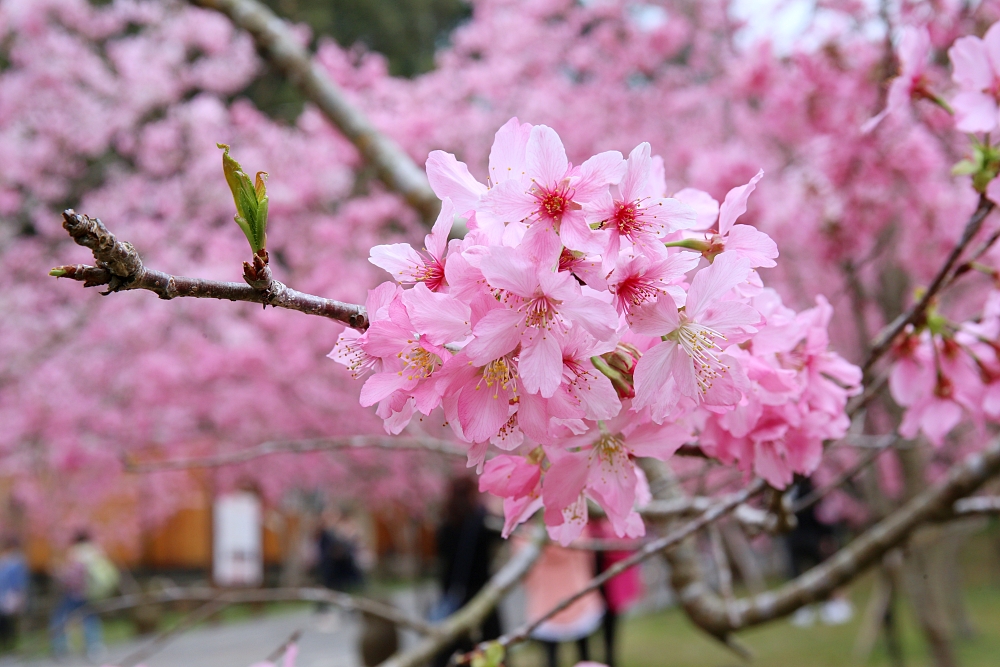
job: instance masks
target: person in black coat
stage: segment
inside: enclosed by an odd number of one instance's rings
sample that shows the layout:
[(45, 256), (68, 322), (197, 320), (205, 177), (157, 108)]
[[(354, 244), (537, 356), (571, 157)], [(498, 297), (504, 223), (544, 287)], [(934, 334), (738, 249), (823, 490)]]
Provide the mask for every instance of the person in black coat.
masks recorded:
[[(466, 604), (483, 588), (490, 578), (491, 555), (500, 536), (486, 526), (486, 511), (482, 504), (475, 480), (467, 477), (460, 477), (452, 480), (444, 508), (443, 521), (437, 532), (437, 546), (440, 563), (439, 580), (441, 596), (432, 613), (432, 620), (440, 621)], [(501, 634), (499, 617), (495, 608), (477, 631), (459, 640), (444, 650), (435, 659), (434, 666), (444, 666), (455, 651), (468, 651), (474, 647), (474, 642), (495, 639)]]

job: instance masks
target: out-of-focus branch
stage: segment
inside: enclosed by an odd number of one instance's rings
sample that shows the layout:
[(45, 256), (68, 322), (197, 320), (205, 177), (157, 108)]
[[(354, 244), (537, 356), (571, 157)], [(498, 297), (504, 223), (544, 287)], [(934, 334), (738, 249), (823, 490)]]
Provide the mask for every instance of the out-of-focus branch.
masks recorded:
[(796, 514), (815, 504), (875, 461), (878, 457), (898, 440), (898, 435), (886, 435), (852, 466), (845, 470), (823, 487), (814, 490), (796, 501), (792, 507), (792, 512)]
[(469, 602), (439, 625), (434, 626), (437, 635), (426, 637), (413, 647), (394, 656), (382, 663), (379, 667), (417, 667), (426, 663), (434, 656), (453, 642), (481, 624), (489, 614), (510, 591), (530, 570), (541, 554), (545, 538), (544, 530), (537, 530), (534, 538), (511, 558)]
[[(496, 642), (502, 646), (507, 647), (527, 640), (535, 629), (548, 619), (562, 611), (591, 591), (595, 590), (612, 578), (633, 566), (681, 542), (698, 531), (730, 513), (766, 487), (762, 480), (756, 480), (747, 487), (726, 497), (713, 505), (699, 516), (661, 537), (646, 543), (637, 552), (613, 565), (599, 575), (590, 580), (586, 586), (560, 602), (542, 616), (499, 638)], [(471, 654), (467, 654), (460, 662), (468, 662), (471, 658)], [(486, 649), (486, 643), (479, 648)]]
[(987, 215), (994, 209), (995, 205), (984, 195), (980, 195), (978, 206), (966, 224), (961, 237), (917, 303), (899, 316), (878, 335), (873, 343), (872, 348), (862, 367), (866, 374), (881, 357), (890, 349), (898, 335), (909, 325), (918, 323), (934, 298), (950, 277), (959, 258), (980, 229)]
[(148, 643), (116, 662), (122, 667), (133, 667), (158, 652), (175, 637), (201, 622), (206, 620), (227, 606), (224, 602), (214, 600), (204, 604), (188, 614), (172, 627), (160, 633)]
[[(645, 519), (653, 521), (663, 521), (669, 519), (695, 515), (706, 512), (718, 505), (720, 501), (714, 498), (702, 496), (694, 497), (679, 497), (667, 500), (654, 500), (636, 511)], [(733, 518), (746, 529), (753, 533), (766, 532), (775, 532), (778, 522), (777, 517), (768, 512), (743, 503), (734, 508), (732, 512)]]
[(963, 498), (955, 503), (953, 510), (956, 515), (963, 516), (982, 514), (996, 514), (1000, 513), (1000, 497), (991, 496), (989, 497), (979, 497)]
[[(858, 537), (828, 560), (775, 590), (735, 601), (729, 605), (706, 586), (689, 563), (677, 563), (674, 574), (674, 582), (682, 605), (693, 622), (714, 636), (724, 638), (734, 631), (767, 622), (791, 613), (803, 605), (820, 599), (859, 574), (889, 551), (906, 541), (915, 528), (925, 523), (954, 517), (955, 502), (972, 493), (990, 478), (1000, 473), (1000, 439), (996, 439), (984, 451), (968, 458), (964, 463), (954, 466), (944, 479), (928, 488)], [(679, 550), (667, 553), (673, 557)]]
[(210, 456), (196, 458), (138, 462), (126, 458), (124, 465), (127, 472), (143, 473), (217, 467), (242, 463), (264, 456), (283, 453), (300, 453), (349, 449), (361, 449), (374, 448), (379, 449), (424, 451), (454, 457), (467, 458), (467, 452), (447, 441), (429, 438), (395, 437), (364, 435), (341, 438), (324, 438), (287, 441), (269, 441), (247, 449)]
[(88, 605), (89, 610), (98, 613), (104, 613), (126, 609), (146, 604), (159, 604), (182, 601), (204, 601), (227, 605), (254, 602), (291, 601), (325, 602), (350, 611), (360, 611), (379, 617), (429, 636), (439, 635), (438, 628), (420, 619), (406, 615), (390, 605), (323, 588), (313, 587), (235, 590), (223, 590), (207, 587), (172, 587), (157, 592), (129, 594)]
[(235, 25), (251, 34), (260, 53), (280, 72), (296, 85), (308, 100), (315, 104), (330, 122), (352, 142), (367, 162), (375, 168), (379, 177), (388, 188), (400, 194), (418, 212), (427, 224), (432, 223), (440, 209), (440, 202), (432, 190), (424, 172), (397, 143), (378, 130), (362, 112), (349, 101), (343, 91), (318, 64), (314, 62), (295, 36), (286, 22), (257, 0), (191, 0), (192, 4), (218, 11), (226, 15)]
[(97, 266), (71, 265), (56, 267), (49, 274), (83, 282), (85, 287), (107, 285), (107, 293), (128, 290), (147, 290), (155, 293), (162, 299), (188, 297), (250, 302), (293, 310), (332, 319), (359, 330), (367, 329), (368, 319), (364, 306), (336, 301), (300, 292), (272, 279), (264, 291), (247, 284), (174, 276), (145, 267), (134, 247), (128, 242), (119, 241), (100, 221), (69, 209), (63, 212), (64, 227), (76, 243), (92, 250)]

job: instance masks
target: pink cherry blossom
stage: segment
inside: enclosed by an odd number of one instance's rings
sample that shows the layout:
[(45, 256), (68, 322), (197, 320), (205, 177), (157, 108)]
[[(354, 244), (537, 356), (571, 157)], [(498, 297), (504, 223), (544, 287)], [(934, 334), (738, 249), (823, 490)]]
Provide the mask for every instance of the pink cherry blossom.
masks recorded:
[(625, 174), (617, 188), (617, 197), (608, 192), (603, 192), (593, 201), (584, 206), (587, 222), (600, 224), (600, 228), (608, 231), (607, 244), (603, 252), (606, 268), (612, 268), (617, 260), (623, 239), (632, 246), (643, 248), (653, 247), (666, 234), (693, 226), (697, 219), (695, 211), (685, 204), (675, 199), (662, 198), (663, 186), (656, 183), (650, 172), (652, 164), (649, 143), (643, 142), (630, 153)]
[(997, 97), (1000, 92), (1000, 24), (993, 24), (982, 39), (974, 36), (967, 36), (957, 39), (948, 52), (953, 68), (952, 78), (961, 90), (953, 98), (951, 104), (954, 109), (957, 129), (964, 132), (989, 132), (996, 128), (998, 121)]
[(916, 97), (929, 95), (926, 88), (927, 83), (925, 75), (931, 47), (930, 36), (926, 26), (905, 26), (902, 31), (897, 50), (900, 68), (898, 76), (894, 78), (889, 87), (885, 109), (863, 124), (862, 133), (871, 132), (886, 116), (900, 113), (908, 108), (911, 100)]
[(563, 144), (555, 131), (544, 125), (532, 127), (526, 146), (524, 178), (511, 178), (493, 187), (487, 196), (494, 214), (508, 222), (523, 222), (527, 227), (524, 243), (529, 253), (545, 263), (553, 266), (563, 245), (570, 249), (585, 252), (600, 252), (605, 244), (598, 240), (603, 236), (589, 227), (582, 206), (596, 199), (623, 176), (626, 166), (621, 152), (608, 151), (592, 157), (575, 169), (569, 164)]
[(634, 408), (651, 407), (654, 420), (660, 421), (667, 418), (682, 397), (698, 402), (705, 400), (718, 405), (734, 405), (741, 398), (733, 377), (738, 381), (738, 373), (730, 372), (736, 361), (723, 353), (722, 344), (738, 343), (738, 337), (752, 331), (761, 318), (755, 309), (738, 301), (722, 300), (727, 293), (746, 279), (751, 269), (749, 262), (733, 253), (725, 253), (716, 258), (713, 264), (697, 273), (692, 281), (683, 313), (679, 312), (670, 295), (661, 295), (655, 303), (636, 309), (633, 313), (632, 329), (638, 333), (663, 337), (663, 341), (644, 353), (635, 370), (636, 395)]

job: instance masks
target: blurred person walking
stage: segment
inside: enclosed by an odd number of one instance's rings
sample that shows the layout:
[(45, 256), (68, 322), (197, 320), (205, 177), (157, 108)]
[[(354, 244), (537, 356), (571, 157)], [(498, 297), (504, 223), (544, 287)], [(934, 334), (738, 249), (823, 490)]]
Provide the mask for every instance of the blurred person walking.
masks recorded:
[[(535, 565), (526, 576), (524, 583), (527, 600), (527, 615), (529, 622), (538, 619), (563, 600), (584, 588), (594, 575), (595, 557), (591, 551), (548, 545)], [(602, 625), (606, 609), (599, 591), (591, 591), (541, 624), (532, 632), (531, 637), (541, 642), (546, 652), (548, 667), (559, 667), (559, 644), (566, 642), (576, 642), (578, 649), (578, 661), (587, 662), (590, 658), (588, 638)]]
[[(796, 513), (796, 525), (785, 537), (791, 568), (791, 577), (796, 578), (824, 561), (837, 550), (837, 537), (835, 527), (821, 520), (814, 504)], [(853, 616), (853, 606), (842, 589), (838, 589), (818, 605), (806, 605), (798, 609), (791, 619), (791, 623), (798, 627), (808, 627), (814, 624), (817, 616), (821, 622), (827, 625), (839, 625), (849, 622)], [(798, 478), (790, 495), (794, 501), (809, 495), (814, 488), (811, 478)]]
[(93, 542), (88, 531), (78, 531), (57, 574), (57, 582), (62, 590), (62, 598), (54, 611), (50, 624), (53, 654), (58, 658), (65, 657), (69, 652), (66, 624), (80, 611), (86, 655), (91, 661), (99, 661), (106, 653), (103, 642), (101, 621), (98, 616), (86, 609), (87, 603), (107, 598), (117, 590), (120, 576), (117, 569), (97, 544)]
[(17, 644), (19, 619), (26, 606), (29, 580), (28, 567), (17, 538), (5, 537), (0, 548), (0, 649), (5, 651), (14, 650)]
[[(431, 611), (431, 621), (442, 621), (469, 602), (489, 581), (492, 551), (500, 539), (498, 533), (489, 529), (486, 524), (487, 511), (483, 505), (476, 480), (466, 477), (459, 477), (452, 480), (444, 508), (444, 519), (437, 532), (437, 546), (440, 563), (439, 581), (441, 596)], [(499, 616), (495, 608), (486, 618), (478, 630), (478, 636), (462, 638), (437, 655), (434, 666), (445, 666), (454, 652), (472, 650), (475, 641), (484, 641), (498, 638), (501, 633)]]
[[(643, 594), (643, 588), (639, 566), (634, 565), (607, 581), (598, 589), (605, 604), (606, 609), (602, 624), (602, 631), (604, 642), (604, 664), (608, 667), (616, 667), (615, 648), (617, 636), (619, 616), (640, 600)], [(597, 550), (595, 554), (597, 568), (596, 574), (600, 574), (620, 561), (629, 557), (635, 552), (620, 550)], [(608, 519), (593, 520), (588, 527), (589, 533), (592, 537), (600, 539), (618, 539)]]
[(323, 516), (323, 527), (318, 533), (319, 572), (322, 585), (332, 590), (347, 592), (357, 590), (364, 585), (364, 576), (360, 562), (363, 549), (361, 532), (351, 514), (335, 509), (328, 509)]

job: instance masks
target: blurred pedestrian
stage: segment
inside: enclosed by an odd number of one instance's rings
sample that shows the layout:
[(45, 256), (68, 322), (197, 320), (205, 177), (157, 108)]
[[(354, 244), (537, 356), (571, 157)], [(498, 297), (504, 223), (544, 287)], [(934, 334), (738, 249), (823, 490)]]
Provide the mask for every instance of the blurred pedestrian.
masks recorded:
[(106, 653), (103, 642), (101, 621), (98, 616), (86, 609), (87, 603), (101, 600), (113, 594), (118, 587), (119, 571), (86, 531), (79, 531), (74, 537), (73, 544), (68, 550), (64, 561), (57, 573), (57, 582), (62, 592), (61, 600), (54, 611), (50, 624), (53, 654), (58, 658), (68, 655), (69, 650), (66, 625), (78, 612), (82, 623), (86, 656), (93, 661), (100, 661)]
[(318, 533), (319, 571), (322, 584), (329, 589), (345, 592), (353, 591), (362, 587), (365, 579), (360, 565), (362, 547), (361, 532), (350, 512), (342, 511), (332, 507), (324, 512), (322, 529)]
[(17, 643), (19, 618), (26, 608), (29, 579), (28, 567), (17, 538), (8, 536), (0, 544), (0, 650), (14, 650)]
[[(437, 546), (440, 563), (439, 581), (441, 596), (431, 612), (432, 621), (441, 621), (469, 602), (489, 581), (492, 552), (500, 536), (486, 526), (486, 509), (484, 509), (476, 480), (462, 476), (452, 480), (445, 503), (443, 521), (437, 532)], [(501, 634), (499, 617), (495, 608), (486, 618), (476, 633), (475, 641), (492, 640)], [(435, 659), (434, 664), (444, 666), (454, 652), (471, 650), (474, 645), (472, 636), (467, 636), (460, 639), (444, 650)]]
[[(619, 616), (626, 611), (642, 597), (643, 590), (639, 566), (632, 566), (604, 583), (599, 590), (606, 608), (602, 624), (602, 631), (604, 642), (604, 664), (608, 667), (616, 667), (615, 650)], [(597, 566), (597, 574), (602, 573), (618, 562), (631, 556), (635, 552), (619, 550), (595, 551)], [(593, 519), (588, 527), (591, 536), (602, 539), (618, 539), (608, 519)]]
[[(837, 551), (836, 531), (832, 525), (819, 519), (815, 504), (796, 512), (796, 527), (786, 535), (786, 543), (788, 550), (792, 577), (796, 578), (816, 566)], [(798, 627), (807, 627), (813, 625), (818, 615), (822, 623), (829, 625), (838, 625), (848, 622), (853, 616), (853, 607), (843, 590), (836, 590), (817, 607), (813, 605), (806, 605), (798, 609), (791, 619), (792, 624)], [(810, 478), (801, 478), (796, 481), (791, 494), (793, 501), (809, 495), (815, 489)]]
[[(529, 621), (535, 621), (565, 599), (583, 589), (594, 575), (595, 557), (591, 551), (548, 545), (535, 565), (525, 578), (524, 584), (527, 600), (527, 615)], [(532, 632), (531, 637), (541, 642), (546, 651), (548, 667), (559, 667), (558, 652), (560, 643), (575, 642), (578, 648), (578, 660), (584, 662), (590, 660), (588, 639), (601, 626), (606, 610), (600, 594), (596, 591), (590, 591), (568, 607), (543, 622)]]

